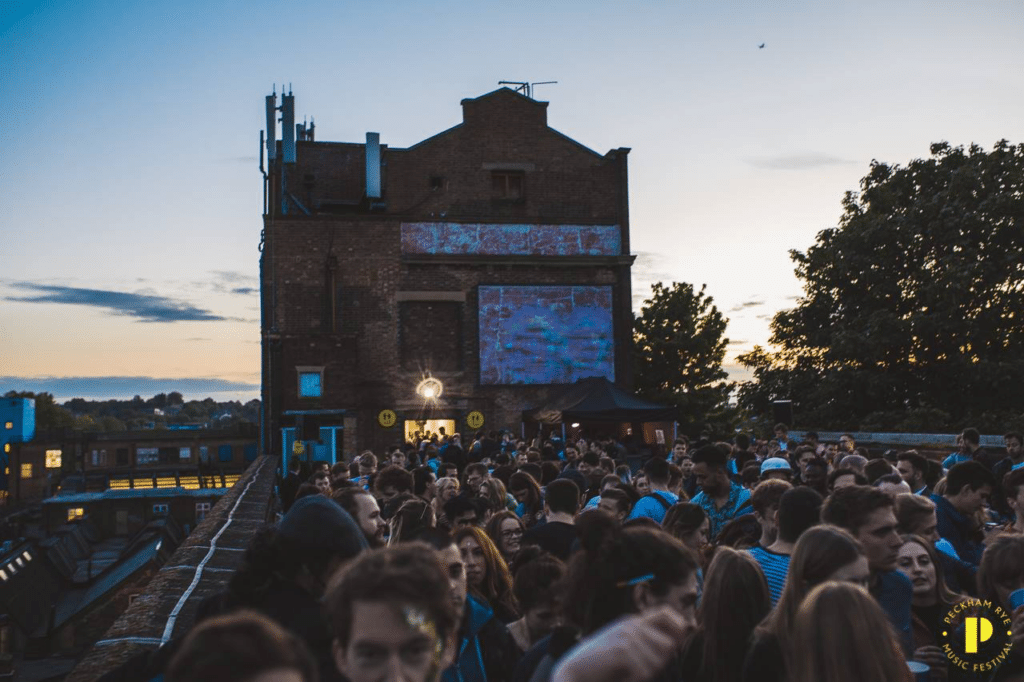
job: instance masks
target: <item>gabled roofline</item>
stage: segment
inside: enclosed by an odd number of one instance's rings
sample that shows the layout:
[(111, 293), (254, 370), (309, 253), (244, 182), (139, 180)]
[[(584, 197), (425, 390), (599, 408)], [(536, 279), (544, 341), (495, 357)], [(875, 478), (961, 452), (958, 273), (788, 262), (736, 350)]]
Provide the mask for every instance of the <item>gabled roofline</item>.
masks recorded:
[(474, 98), (465, 98), (460, 101), (461, 106), (467, 104), (465, 103), (479, 101), (497, 95), (497, 94), (507, 92), (532, 104), (547, 108), (550, 102), (536, 100), (514, 90), (506, 86), (504, 86)]
[(435, 134), (408, 147), (404, 148), (398, 148), (392, 147), (390, 151), (406, 151), (415, 149), (423, 145), (436, 140), (451, 133), (457, 129), (462, 127), (464, 123), (459, 123), (447, 129)]

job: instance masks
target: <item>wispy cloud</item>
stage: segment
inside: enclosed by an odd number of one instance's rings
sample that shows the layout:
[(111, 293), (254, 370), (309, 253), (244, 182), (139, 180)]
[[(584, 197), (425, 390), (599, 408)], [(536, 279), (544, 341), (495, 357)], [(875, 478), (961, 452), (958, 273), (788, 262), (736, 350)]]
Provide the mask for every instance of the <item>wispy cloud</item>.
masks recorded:
[(241, 295), (251, 295), (259, 292), (257, 277), (237, 271), (210, 271), (214, 279), (194, 283), (195, 286), (208, 287), (217, 293), (227, 293)]
[(234, 319), (221, 316), (189, 302), (151, 294), (115, 291), (25, 282), (13, 282), (8, 286), (32, 293), (24, 296), (5, 296), (5, 300), (21, 302), (78, 305), (105, 309), (115, 315), (131, 317), (143, 322), (222, 321)]
[(730, 312), (737, 312), (752, 308), (763, 306), (767, 303), (763, 300), (748, 300), (740, 303), (730, 309)]
[[(130, 399), (136, 395), (147, 397), (173, 391), (181, 392), (187, 399), (200, 399), (214, 394), (233, 393), (258, 393), (260, 384), (209, 377), (190, 378), (186, 377), (162, 378), (139, 376), (63, 377), (34, 377), (0, 376), (0, 395), (10, 391), (30, 391), (36, 393), (47, 392), (60, 401), (77, 397), (93, 399)], [(237, 398), (224, 396), (224, 400)]]
[(801, 170), (840, 165), (850, 165), (858, 162), (854, 160), (845, 159), (822, 153), (807, 153), (747, 159), (747, 163), (755, 167), (770, 170)]

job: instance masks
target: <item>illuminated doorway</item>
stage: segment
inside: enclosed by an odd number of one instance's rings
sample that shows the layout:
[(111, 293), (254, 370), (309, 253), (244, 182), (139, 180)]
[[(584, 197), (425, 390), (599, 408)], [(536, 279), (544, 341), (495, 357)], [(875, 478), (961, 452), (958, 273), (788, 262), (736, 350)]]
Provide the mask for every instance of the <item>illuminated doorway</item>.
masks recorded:
[(440, 428), (444, 428), (444, 435), (451, 436), (455, 431), (455, 420), (449, 419), (428, 419), (424, 420), (405, 420), (405, 440), (409, 442), (413, 441), (418, 431), (421, 436), (421, 441), (424, 436), (428, 438), (432, 435), (436, 435), (441, 436)]

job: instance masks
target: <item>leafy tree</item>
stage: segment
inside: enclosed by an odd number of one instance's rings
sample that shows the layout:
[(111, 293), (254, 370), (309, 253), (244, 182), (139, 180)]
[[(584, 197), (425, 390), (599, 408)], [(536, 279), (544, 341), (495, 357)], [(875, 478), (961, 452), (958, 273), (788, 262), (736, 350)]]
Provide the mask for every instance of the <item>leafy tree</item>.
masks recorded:
[(727, 321), (713, 303), (713, 299), (705, 293), (706, 285), (697, 293), (691, 284), (673, 283), (668, 288), (659, 282), (653, 285), (651, 298), (646, 300), (634, 324), (634, 351), (635, 387), (638, 394), (649, 400), (678, 407), (681, 432), (697, 434), (710, 425), (716, 433), (730, 430), (736, 416), (727, 403), (733, 385), (726, 381), (727, 375), (722, 366), (728, 341), (724, 336)]
[(931, 158), (914, 160), (904, 167), (873, 161), (858, 193), (846, 193), (838, 226), (821, 231), (807, 252), (790, 251), (805, 292), (795, 308), (779, 312), (773, 319), (771, 342), (777, 349), (756, 348), (739, 360), (754, 371), (755, 380), (740, 387), (740, 402), (759, 414), (768, 412), (772, 398), (792, 398), (797, 405), (798, 424), (823, 428), (902, 429), (947, 429), (973, 425), (999, 433), (1022, 418), (1024, 400), (1024, 238), (1024, 146), (999, 141), (989, 153), (974, 144), (967, 150), (944, 143), (931, 145)]
[(40, 393), (9, 391), (4, 396), (8, 397), (31, 398), (35, 400), (35, 427), (37, 432), (54, 429), (71, 428), (75, 427), (75, 417), (71, 412), (56, 403), (52, 394), (44, 392)]
[(121, 420), (112, 416), (103, 416), (100, 420), (102, 430), (106, 432), (123, 432), (127, 430), (126, 424)]

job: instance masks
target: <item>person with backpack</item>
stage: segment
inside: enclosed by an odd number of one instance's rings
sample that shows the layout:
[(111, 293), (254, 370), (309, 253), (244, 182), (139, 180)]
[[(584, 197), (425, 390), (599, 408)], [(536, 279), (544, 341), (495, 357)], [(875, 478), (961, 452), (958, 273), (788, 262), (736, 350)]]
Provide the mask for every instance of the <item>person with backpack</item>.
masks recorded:
[(634, 506), (629, 516), (629, 520), (641, 517), (647, 517), (653, 519), (657, 524), (661, 524), (668, 509), (679, 501), (679, 496), (669, 490), (670, 474), (668, 461), (657, 457), (652, 457), (644, 466), (644, 474), (649, 483), (650, 492), (641, 498)]

